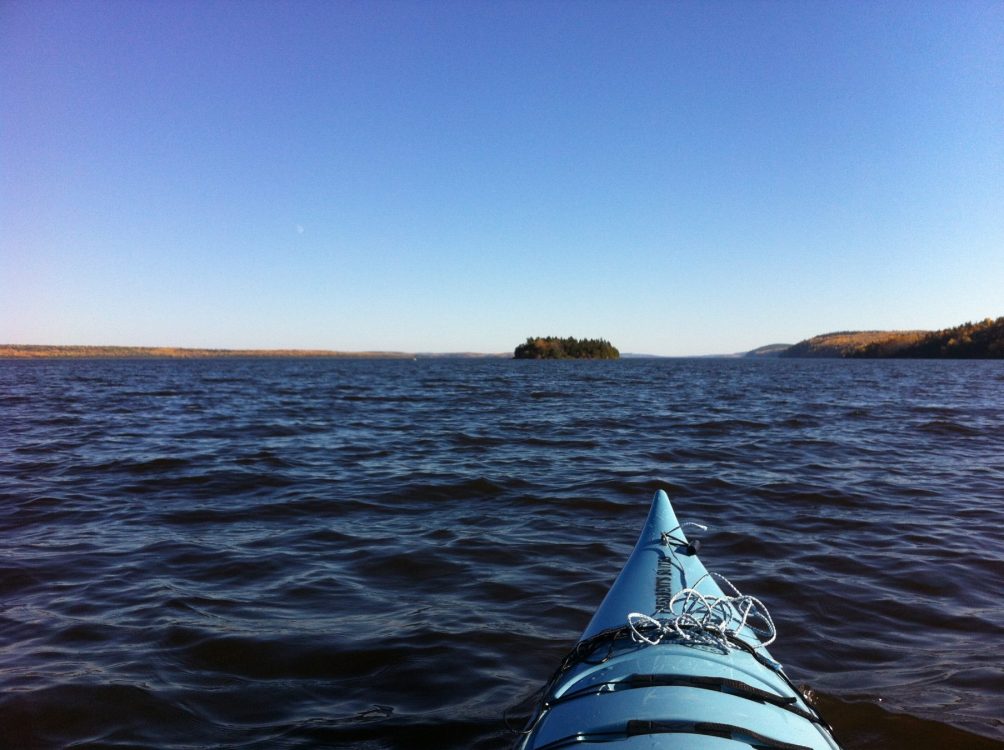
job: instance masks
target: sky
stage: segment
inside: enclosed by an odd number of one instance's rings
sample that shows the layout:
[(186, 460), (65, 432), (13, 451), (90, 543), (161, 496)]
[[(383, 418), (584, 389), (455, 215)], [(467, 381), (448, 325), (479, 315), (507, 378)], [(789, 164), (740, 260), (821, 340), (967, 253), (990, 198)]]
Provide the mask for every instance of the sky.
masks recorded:
[(684, 356), (736, 352), (837, 330), (935, 329), (1004, 314), (1004, 2), (638, 1), (615, 0), (284, 2), (3, 0), (0, 4), (0, 343), (500, 352), (538, 334), (608, 339), (622, 351)]

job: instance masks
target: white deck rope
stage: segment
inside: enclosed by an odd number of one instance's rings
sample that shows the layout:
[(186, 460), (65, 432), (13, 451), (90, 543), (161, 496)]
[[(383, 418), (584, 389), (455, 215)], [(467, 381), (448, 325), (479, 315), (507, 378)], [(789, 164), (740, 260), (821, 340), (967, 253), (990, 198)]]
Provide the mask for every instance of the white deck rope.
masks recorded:
[[(776, 629), (766, 606), (756, 597), (741, 594), (731, 582), (720, 574), (707, 573), (692, 586), (679, 591), (671, 599), (664, 616), (658, 617), (636, 612), (630, 613), (627, 618), (632, 638), (636, 643), (658, 645), (666, 638), (674, 635), (684, 642), (711, 644), (730, 650), (737, 648), (729, 638), (741, 638), (741, 631), (746, 628), (758, 637), (751, 642), (748, 638), (741, 639), (754, 649), (764, 648), (776, 639)], [(699, 592), (698, 588), (705, 579), (716, 580), (733, 593), (723, 593), (719, 596)]]
[(685, 528), (690, 527), (696, 528), (703, 532), (708, 531), (708, 526), (697, 522), (684, 522), (671, 530), (662, 532), (660, 540), (662, 545), (668, 545), (674, 542), (679, 543), (683, 540), (673, 536), (674, 532), (681, 531)]

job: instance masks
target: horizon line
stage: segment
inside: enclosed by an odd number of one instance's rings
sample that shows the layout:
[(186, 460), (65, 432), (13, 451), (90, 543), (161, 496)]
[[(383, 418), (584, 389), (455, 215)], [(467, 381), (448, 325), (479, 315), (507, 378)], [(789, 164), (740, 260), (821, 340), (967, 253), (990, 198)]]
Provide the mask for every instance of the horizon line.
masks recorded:
[[(256, 358), (279, 357), (297, 358), (390, 359), (437, 358), (504, 358), (513, 356), (512, 350), (491, 352), (465, 350), (445, 351), (362, 350), (340, 350), (313, 348), (247, 348), (148, 346), (95, 344), (0, 344), (0, 359), (57, 358), (241, 358)], [(621, 358), (725, 358), (739, 356), (747, 352), (706, 354), (672, 355), (632, 352), (621, 353)]]

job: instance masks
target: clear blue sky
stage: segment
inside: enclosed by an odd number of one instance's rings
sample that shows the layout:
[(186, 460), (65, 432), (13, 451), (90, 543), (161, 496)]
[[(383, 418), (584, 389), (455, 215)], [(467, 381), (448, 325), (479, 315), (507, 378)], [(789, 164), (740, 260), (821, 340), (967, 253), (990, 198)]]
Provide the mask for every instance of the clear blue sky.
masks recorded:
[(730, 352), (840, 329), (938, 328), (1004, 313), (1004, 2), (701, 2), (199, 2), (9, 0), (0, 4), (0, 343), (505, 351), (534, 333), (608, 338), (623, 351), (681, 355)]

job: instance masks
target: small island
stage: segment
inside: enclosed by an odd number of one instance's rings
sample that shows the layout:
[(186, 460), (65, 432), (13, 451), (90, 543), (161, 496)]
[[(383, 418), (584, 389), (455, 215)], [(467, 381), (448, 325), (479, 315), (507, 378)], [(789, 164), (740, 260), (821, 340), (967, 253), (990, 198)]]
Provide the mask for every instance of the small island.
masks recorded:
[(514, 359), (618, 359), (620, 355), (619, 350), (609, 342), (603, 339), (577, 339), (570, 337), (563, 338), (551, 336), (547, 337), (528, 337), (526, 342), (516, 347), (514, 354)]

